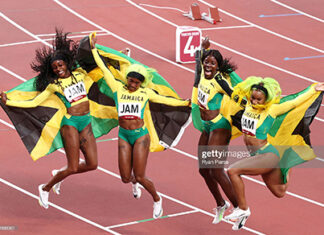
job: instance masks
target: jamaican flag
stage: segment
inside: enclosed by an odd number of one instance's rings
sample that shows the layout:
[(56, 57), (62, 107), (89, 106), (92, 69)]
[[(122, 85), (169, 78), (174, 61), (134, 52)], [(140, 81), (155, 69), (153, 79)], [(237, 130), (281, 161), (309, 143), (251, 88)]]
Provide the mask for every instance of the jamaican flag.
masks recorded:
[[(150, 149), (151, 152), (164, 150), (177, 144), (186, 127), (191, 123), (191, 107), (176, 107), (163, 104), (160, 104), (149, 101), (149, 102), (144, 113), (144, 121), (150, 135), (151, 140)], [(129, 57), (122, 53), (100, 45), (96, 45), (96, 46), (101, 57), (116, 79), (125, 84), (127, 83), (125, 74), (128, 66), (134, 63), (141, 64)], [(103, 73), (97, 66), (92, 54), (90, 46), (89, 37), (85, 37), (80, 42), (79, 52), (77, 59), (82, 67), (89, 72), (88, 74), (96, 81), (100, 82), (100, 87), (104, 89), (104, 94), (112, 99), (112, 91), (103, 78)], [(151, 82), (147, 87), (152, 89), (158, 94), (165, 96), (168, 96), (180, 99), (178, 95), (168, 82), (160, 75), (156, 71)], [(115, 109), (115, 112), (117, 116), (117, 110)], [(145, 67), (147, 66), (142, 64)]]
[[(4, 105), (0, 102), (2, 107), (10, 118), (33, 160), (36, 160), (51, 153), (56, 150), (63, 147), (62, 139), (59, 131), (61, 121), (67, 111), (65, 105), (54, 93), (51, 97), (36, 108), (22, 108), (12, 107)], [(103, 75), (100, 69), (96, 67), (89, 47), (88, 36), (80, 42), (78, 61), (79, 65), (88, 72), (88, 76), (85, 80), (90, 106), (91, 122), (94, 135), (97, 138), (105, 134), (118, 125), (118, 118), (116, 109), (111, 90), (104, 80)], [(172, 107), (161, 104), (149, 103), (148, 107), (149, 109), (144, 118), (144, 121), (149, 131), (151, 139), (150, 151), (160, 151), (175, 145), (178, 141), (186, 126), (190, 121), (190, 107)], [(125, 71), (130, 64), (138, 62), (120, 52), (107, 47), (97, 45), (99, 52), (116, 79), (126, 82)], [(28, 100), (33, 99), (39, 94), (34, 85), (35, 77), (6, 92), (8, 99), (15, 100)], [(179, 98), (177, 94), (171, 86), (157, 73), (155, 73), (152, 83), (149, 87), (162, 95)]]
[[(290, 168), (315, 158), (316, 156), (311, 146), (310, 137), (310, 131), (309, 127), (320, 108), (323, 96), (323, 93), (317, 92), (308, 98), (305, 102), (291, 110), (277, 117), (274, 122), (268, 134), (268, 141), (277, 148), (280, 154), (280, 167), (284, 177), (284, 182), (286, 182), (286, 176)], [(292, 94), (281, 98), (280, 103), (295, 99), (300, 95), (308, 91), (314, 84), (296, 94)]]

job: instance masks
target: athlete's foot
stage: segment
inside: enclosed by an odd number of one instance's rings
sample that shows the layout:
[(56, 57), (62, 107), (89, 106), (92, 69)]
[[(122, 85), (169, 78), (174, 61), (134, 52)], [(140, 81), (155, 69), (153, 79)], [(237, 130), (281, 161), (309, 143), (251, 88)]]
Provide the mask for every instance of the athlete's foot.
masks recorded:
[(122, 50), (121, 51), (121, 52), (129, 57), (130, 57), (131, 53), (131, 49), (130, 48), (126, 48)]
[(232, 228), (234, 230), (238, 230), (242, 228), (246, 222), (248, 218), (251, 214), (249, 207), (247, 210), (243, 210), (238, 207), (236, 208), (235, 208), (231, 214), (227, 216), (225, 216), (225, 219), (228, 220), (235, 222)]
[(214, 208), (215, 214), (215, 215), (214, 219), (212, 223), (215, 224), (219, 223), (223, 218), (223, 216), (226, 210), (230, 207), (230, 203), (226, 201), (225, 202), (223, 206), (219, 206), (216, 208)]
[(132, 185), (132, 190), (134, 198), (139, 199), (141, 196), (141, 189), (139, 187), (139, 183), (131, 183)]
[(50, 193), (44, 190), (43, 189), (43, 188), (45, 185), (46, 184), (42, 184), (38, 186), (39, 194), (39, 204), (46, 209), (50, 208), (49, 207), (48, 200), (49, 194)]
[[(63, 180), (59, 182), (54, 185), (53, 188), (52, 187), (54, 193), (58, 195), (60, 194), (60, 190), (61, 184), (63, 181)], [(53, 170), (52, 172), (52, 176), (54, 176), (60, 171), (58, 170)]]
[(156, 202), (154, 202), (153, 209), (153, 218), (156, 219), (160, 218), (161, 217), (163, 213), (162, 202), (162, 198), (160, 195), (160, 200)]

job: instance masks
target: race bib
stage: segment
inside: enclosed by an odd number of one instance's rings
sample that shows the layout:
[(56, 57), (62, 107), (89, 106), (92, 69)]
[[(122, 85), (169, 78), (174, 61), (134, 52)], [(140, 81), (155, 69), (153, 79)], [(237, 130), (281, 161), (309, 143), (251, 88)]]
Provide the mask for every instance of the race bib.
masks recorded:
[(78, 82), (80, 83), (74, 84), (64, 89), (64, 94), (67, 100), (71, 103), (75, 102), (87, 96), (87, 94), (85, 86), (83, 82)]
[(141, 118), (141, 103), (119, 103), (118, 106), (118, 115), (119, 117), (123, 117), (127, 119), (137, 118)]
[(251, 136), (255, 136), (256, 134), (256, 132), (258, 120), (256, 119), (251, 118), (244, 115), (243, 115), (241, 120), (242, 130), (243, 133)]
[(202, 106), (207, 107), (207, 102), (208, 100), (209, 94), (208, 94), (204, 92), (199, 88), (198, 89), (198, 101)]

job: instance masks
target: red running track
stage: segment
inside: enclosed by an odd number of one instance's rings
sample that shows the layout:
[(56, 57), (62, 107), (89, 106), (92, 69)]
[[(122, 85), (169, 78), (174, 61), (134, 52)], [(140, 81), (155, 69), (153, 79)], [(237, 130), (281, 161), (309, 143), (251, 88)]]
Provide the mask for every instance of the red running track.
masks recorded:
[[(271, 1), (250, 0), (246, 1), (221, 0), (217, 2), (223, 22), (214, 26), (203, 21), (192, 21), (182, 16), (182, 12), (172, 9), (151, 7), (170, 7), (187, 11), (191, 2), (184, 0), (173, 1), (141, 0), (127, 1), (87, 0), (61, 0), (65, 7), (54, 1), (26, 0), (23, 8), (21, 1), (13, 0), (1, 4), (0, 32), (4, 35), (0, 39), (0, 89), (7, 90), (21, 83), (21, 79), (34, 77), (29, 65), (34, 56), (34, 50), (44, 44), (36, 39), (49, 39), (56, 25), (75, 33), (76, 41), (85, 35), (84, 31), (100, 31), (98, 43), (117, 49), (128, 47), (132, 49), (132, 58), (157, 69), (184, 98), (190, 97), (193, 80), (194, 64), (183, 65), (175, 63), (175, 26), (189, 25), (200, 27), (204, 36), (208, 35), (212, 42), (212, 47), (218, 49), (238, 65), (238, 74), (244, 78), (250, 75), (275, 77), (281, 85), (285, 95), (303, 89), (313, 81), (323, 81), (324, 73), (320, 66), (324, 63), (323, 54), (323, 21), (318, 20), (324, 17), (320, 0), (304, 1), (286, 0), (282, 2), (311, 16), (304, 15), (274, 16), (280, 14), (297, 14), (293, 10)], [(50, 194), (51, 207), (47, 211), (38, 206), (36, 186), (49, 180), (51, 170), (65, 165), (65, 156), (58, 151), (35, 162), (32, 161), (2, 109), (0, 115), (1, 162), (0, 169), (0, 230), (7, 226), (16, 226), (15, 233), (28, 234), (98, 234), (103, 233), (136, 234), (232, 234), (231, 225), (224, 222), (217, 225), (211, 224), (214, 201), (198, 172), (198, 164), (195, 158), (199, 133), (190, 124), (176, 149), (151, 154), (147, 168), (147, 174), (154, 182), (158, 190), (163, 193), (165, 218), (152, 221), (152, 201), (146, 191), (140, 200), (133, 200), (129, 185), (122, 184), (118, 177), (116, 141), (103, 141), (117, 136), (116, 130), (101, 138), (98, 144), (100, 168), (94, 172), (72, 176), (63, 182), (61, 196)], [(245, 179), (247, 199), (252, 212), (245, 229), (238, 234), (323, 234), (322, 221), (324, 217), (323, 184), (323, 161), (318, 160), (312, 167), (293, 169), (288, 195), (281, 199), (275, 198), (260, 182), (260, 177)], [(324, 118), (324, 109), (321, 109), (312, 125), (312, 142), (315, 147), (323, 145), (321, 134)], [(199, 2), (202, 11), (207, 11), (207, 4), (214, 1)], [(285, 57), (295, 58), (308, 57), (313, 58), (284, 61)], [(243, 145), (240, 138), (230, 144)], [(72, 13), (67, 8), (72, 9), (84, 19)], [(273, 16), (260, 18), (259, 15)], [(323, 153), (319, 158), (324, 159)]]

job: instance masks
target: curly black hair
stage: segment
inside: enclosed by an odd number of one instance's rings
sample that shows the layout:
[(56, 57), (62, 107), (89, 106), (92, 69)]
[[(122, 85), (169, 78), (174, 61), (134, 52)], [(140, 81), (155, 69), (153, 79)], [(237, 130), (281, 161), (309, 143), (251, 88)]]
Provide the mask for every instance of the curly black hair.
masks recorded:
[(213, 56), (216, 60), (218, 64), (218, 69), (221, 73), (225, 73), (228, 74), (237, 69), (237, 67), (234, 63), (230, 62), (230, 59), (228, 58), (223, 59), (223, 57), (221, 53), (217, 50), (212, 49), (210, 50), (205, 50), (202, 56), (202, 62), (209, 56)]
[(51, 65), (54, 61), (58, 59), (63, 60), (66, 64), (69, 71), (71, 72), (77, 67), (75, 59), (77, 52), (78, 47), (78, 43), (72, 40), (67, 38), (69, 33), (63, 33), (63, 30), (57, 28), (55, 29), (56, 33), (55, 38), (52, 44), (53, 48), (46, 48), (45, 46), (41, 48), (36, 50), (36, 55), (35, 60), (31, 63), (31, 67), (34, 71), (38, 73), (38, 75), (35, 80), (35, 87), (37, 91), (42, 91), (51, 83), (57, 83), (58, 76), (53, 72)]

